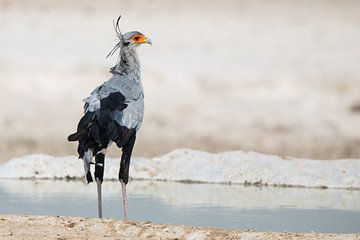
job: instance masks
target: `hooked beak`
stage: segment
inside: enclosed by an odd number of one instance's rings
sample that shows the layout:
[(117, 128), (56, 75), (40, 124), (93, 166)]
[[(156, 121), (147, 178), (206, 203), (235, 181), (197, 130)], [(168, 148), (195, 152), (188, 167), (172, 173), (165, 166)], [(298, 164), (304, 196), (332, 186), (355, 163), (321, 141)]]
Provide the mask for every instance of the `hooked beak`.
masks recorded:
[(152, 42), (151, 39), (147, 38), (145, 38), (143, 43), (146, 43), (152, 46)]

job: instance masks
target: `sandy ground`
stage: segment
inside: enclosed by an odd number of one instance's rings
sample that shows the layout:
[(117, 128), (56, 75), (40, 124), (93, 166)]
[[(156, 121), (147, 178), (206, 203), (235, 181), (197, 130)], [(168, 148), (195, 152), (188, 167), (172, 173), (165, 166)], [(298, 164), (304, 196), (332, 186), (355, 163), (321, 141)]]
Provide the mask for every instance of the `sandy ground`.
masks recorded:
[[(250, 150), (273, 154), (322, 159), (360, 157), (360, 65), (360, 1), (237, 1), (233, 0), (197, 1), (125, 1), (113, 0), (102, 2), (91, 0), (82, 1), (18, 0), (14, 1), (0, 0), (0, 102), (0, 161), (31, 153), (46, 153), (61, 156), (75, 153), (76, 146), (66, 142), (66, 136), (74, 130), (82, 110), (82, 100), (98, 85), (110, 77), (108, 70), (115, 61), (115, 57), (106, 61), (105, 56), (115, 43), (112, 21), (120, 12), (124, 17), (121, 25), (124, 31), (141, 30), (153, 40), (153, 47), (144, 47), (138, 51), (142, 62), (146, 105), (145, 120), (136, 145), (135, 155), (140, 156), (160, 155), (173, 149), (186, 147), (209, 151)], [(111, 156), (118, 156), (119, 152), (112, 151)]]
[(239, 240), (242, 239), (255, 240), (266, 239), (270, 240), (293, 239), (319, 239), (324, 240), (337, 239), (341, 240), (360, 239), (360, 234), (331, 234), (309, 233), (295, 233), (281, 232), (277, 233), (267, 232), (257, 232), (248, 230), (242, 231), (238, 231), (219, 229), (158, 224), (154, 224), (150, 222), (134, 222), (124, 223), (123, 221), (107, 219), (94, 219), (73, 217), (53, 216), (26, 216), (0, 215), (0, 233), (1, 239), (56, 239), (60, 240), (73, 239), (180, 239), (188, 240), (193, 239), (199, 240), (204, 239)]

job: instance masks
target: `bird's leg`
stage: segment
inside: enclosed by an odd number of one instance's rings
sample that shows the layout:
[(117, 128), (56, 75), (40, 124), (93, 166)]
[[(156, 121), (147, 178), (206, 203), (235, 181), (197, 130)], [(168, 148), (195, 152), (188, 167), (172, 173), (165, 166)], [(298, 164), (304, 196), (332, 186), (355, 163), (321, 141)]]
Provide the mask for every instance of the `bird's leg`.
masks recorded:
[(126, 223), (128, 221), (127, 206), (126, 183), (127, 184), (128, 183), (130, 162), (132, 152), (136, 137), (136, 135), (134, 132), (129, 138), (125, 145), (123, 146), (122, 151), (121, 161), (120, 165), (119, 178), (121, 184), (122, 190), (123, 203), (124, 215), (124, 219)]
[(120, 179), (122, 190), (123, 205), (124, 217), (124, 221), (127, 222), (128, 222), (127, 206), (127, 199), (126, 188), (126, 184), (121, 180)]
[(105, 154), (103, 153), (97, 153), (95, 157), (95, 176), (97, 187), (98, 205), (98, 214), (99, 218), (102, 218), (102, 193), (101, 186), (103, 181), (104, 165)]
[(98, 217), (101, 218), (102, 218), (102, 194), (101, 187), (102, 183), (101, 183), (100, 179), (96, 178), (97, 189), (98, 203)]

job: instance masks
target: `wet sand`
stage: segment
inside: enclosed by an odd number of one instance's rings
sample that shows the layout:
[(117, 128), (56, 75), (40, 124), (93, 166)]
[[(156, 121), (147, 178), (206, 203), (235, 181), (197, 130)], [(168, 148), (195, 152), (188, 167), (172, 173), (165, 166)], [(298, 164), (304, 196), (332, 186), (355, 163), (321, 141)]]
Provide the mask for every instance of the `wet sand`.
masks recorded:
[(336, 239), (340, 240), (360, 239), (360, 234), (332, 234), (310, 233), (269, 232), (257, 232), (249, 230), (237, 231), (221, 229), (193, 227), (189, 226), (174, 225), (156, 224), (149, 222), (134, 222), (124, 223), (123, 221), (107, 219), (95, 219), (74, 217), (56, 216), (32, 216), (0, 215), (0, 238), (5, 240), (10, 239), (14, 239), (18, 240), (23, 239), (56, 239), (60, 240), (81, 239), (185, 239), (183, 240), (192, 239), (215, 239), (228, 240), (247, 239), (255, 240), (266, 239), (270, 240), (293, 239), (317, 239), (325, 240)]

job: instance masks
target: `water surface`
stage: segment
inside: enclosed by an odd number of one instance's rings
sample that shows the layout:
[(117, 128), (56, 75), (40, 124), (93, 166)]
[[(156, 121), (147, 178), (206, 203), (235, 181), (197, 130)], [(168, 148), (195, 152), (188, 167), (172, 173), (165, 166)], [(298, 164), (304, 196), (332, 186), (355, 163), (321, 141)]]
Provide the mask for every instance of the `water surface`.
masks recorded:
[[(234, 185), (206, 184), (191, 184), (168, 182), (132, 181), (128, 184), (128, 195), (129, 219), (139, 221), (150, 221), (158, 223), (165, 223), (239, 229), (248, 229), (262, 231), (282, 231), (350, 233), (360, 231), (360, 192), (347, 190), (261, 187)], [(62, 215), (92, 217), (97, 217), (96, 188), (95, 184), (87, 185), (80, 181), (26, 180), (0, 180), (0, 214), (25, 214)], [(104, 218), (123, 218), (122, 211), (121, 191), (119, 182), (104, 182), (103, 187)]]

